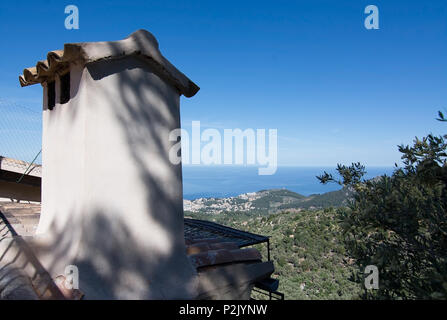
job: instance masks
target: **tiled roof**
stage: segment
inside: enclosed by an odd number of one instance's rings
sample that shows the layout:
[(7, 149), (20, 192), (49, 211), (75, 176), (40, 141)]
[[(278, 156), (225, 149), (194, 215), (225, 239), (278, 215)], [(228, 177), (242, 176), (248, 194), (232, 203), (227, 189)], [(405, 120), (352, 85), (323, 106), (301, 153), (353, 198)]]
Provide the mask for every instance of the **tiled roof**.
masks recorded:
[(42, 173), (42, 166), (37, 164), (33, 164), (23, 161), (5, 157), (0, 156), (0, 170), (10, 171), (22, 174), (28, 169), (27, 174), (33, 176), (37, 177), (41, 177)]
[(187, 244), (205, 239), (217, 242), (232, 242), (237, 244), (239, 248), (256, 244), (268, 241), (268, 237), (247, 232), (239, 230), (208, 221), (185, 218), (184, 220), (185, 224), (184, 228), (185, 230), (185, 240)]
[(187, 245), (186, 249), (189, 258), (191, 262), (197, 269), (205, 267), (209, 267), (218, 265), (239, 263), (261, 261), (262, 257), (258, 250), (252, 248), (244, 249), (240, 249), (236, 243), (228, 242), (210, 242), (206, 240), (200, 240), (193, 244)]
[[(17, 299), (21, 300), (26, 299), (65, 299), (64, 294), (59, 288), (34, 254), (32, 250), (24, 240), (20, 237), (16, 237), (19, 231), (23, 235), (27, 235), (24, 228), (16, 229), (20, 224), (14, 216), (3, 214), (8, 209), (16, 209), (21, 210), (21, 216), (35, 213), (37, 206), (25, 206), (16, 202), (15, 205), (5, 204), (0, 201), (0, 227), (1, 231), (0, 238), (0, 274), (0, 299)], [(30, 212), (24, 212), (22, 211), (30, 208)]]
[(142, 58), (152, 67), (153, 71), (177, 88), (179, 92), (187, 97), (191, 97), (198, 92), (199, 87), (176, 68), (161, 54), (157, 40), (150, 32), (140, 29), (123, 40), (115, 41), (97, 42), (69, 43), (65, 44), (63, 50), (56, 50), (48, 52), (46, 60), (37, 62), (36, 66), (24, 69), (23, 75), (19, 76), (19, 80), (22, 87), (51, 80), (57, 72), (66, 69), (70, 62), (80, 61), (85, 64), (100, 60), (121, 58), (127, 56), (138, 56)]
[(26, 236), (30, 236), (34, 234), (37, 228), (38, 223), (40, 217), (41, 205), (37, 203), (28, 203), (6, 202), (0, 202), (0, 215), (4, 217), (17, 235)]
[(260, 262), (262, 257), (258, 250), (254, 248), (240, 249), (243, 247), (253, 245), (259, 243), (268, 241), (268, 237), (262, 236), (224, 226), (219, 224), (208, 221), (184, 218), (185, 241), (187, 254), (192, 264), (199, 270), (212, 267), (231, 264)]

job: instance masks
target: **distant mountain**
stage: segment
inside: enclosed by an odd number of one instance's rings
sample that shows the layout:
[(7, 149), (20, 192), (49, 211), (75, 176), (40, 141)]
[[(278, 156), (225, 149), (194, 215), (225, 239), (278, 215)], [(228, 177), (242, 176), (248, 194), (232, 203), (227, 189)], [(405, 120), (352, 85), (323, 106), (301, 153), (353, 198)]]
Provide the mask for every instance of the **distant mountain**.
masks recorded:
[(231, 212), (241, 212), (249, 214), (261, 214), (266, 215), (286, 210), (291, 211), (307, 209), (319, 209), (329, 207), (336, 207), (346, 205), (348, 200), (353, 195), (350, 190), (343, 188), (343, 189), (322, 194), (317, 194), (305, 196), (286, 189), (278, 189), (262, 190), (258, 192), (246, 193), (235, 197), (219, 198), (212, 197), (210, 198), (201, 198), (194, 200), (184, 200), (184, 208), (185, 212), (216, 214)]

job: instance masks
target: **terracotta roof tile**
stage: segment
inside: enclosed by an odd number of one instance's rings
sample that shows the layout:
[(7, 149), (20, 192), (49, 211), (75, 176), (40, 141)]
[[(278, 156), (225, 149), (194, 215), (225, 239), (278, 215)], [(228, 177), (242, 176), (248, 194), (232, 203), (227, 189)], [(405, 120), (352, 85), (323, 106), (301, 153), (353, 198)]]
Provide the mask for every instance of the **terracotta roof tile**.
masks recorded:
[(232, 250), (238, 249), (238, 247), (236, 243), (228, 242), (210, 243), (204, 242), (197, 242), (199, 243), (192, 244), (187, 246), (187, 253), (188, 255), (193, 254), (204, 252), (212, 250), (217, 250), (221, 249)]
[(196, 268), (200, 268), (218, 265), (239, 263), (253, 261), (261, 261), (262, 259), (261, 255), (257, 249), (251, 248), (246, 249), (235, 249), (231, 250), (225, 249), (210, 250), (206, 251), (202, 251), (198, 253), (190, 254), (188, 256), (191, 262)]
[(140, 29), (133, 33), (128, 37), (122, 40), (117, 41), (70, 43), (65, 44), (63, 50), (56, 50), (48, 52), (46, 60), (37, 62), (36, 66), (24, 69), (23, 75), (19, 76), (19, 80), (22, 87), (44, 82), (51, 79), (59, 70), (67, 68), (70, 62), (81, 61), (85, 64), (104, 59), (109, 59), (120, 58), (133, 55), (141, 57), (152, 66), (153, 71), (177, 88), (179, 92), (187, 97), (191, 97), (198, 92), (199, 87), (176, 68), (161, 54), (157, 40), (150, 32)]

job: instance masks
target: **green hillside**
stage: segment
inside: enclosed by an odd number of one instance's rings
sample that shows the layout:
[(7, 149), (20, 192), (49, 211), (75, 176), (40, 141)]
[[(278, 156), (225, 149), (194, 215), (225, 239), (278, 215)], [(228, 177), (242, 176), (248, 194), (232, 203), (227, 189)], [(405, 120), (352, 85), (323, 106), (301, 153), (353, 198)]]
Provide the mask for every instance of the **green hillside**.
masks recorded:
[[(324, 210), (305, 210), (298, 212), (284, 212), (267, 216), (257, 216), (241, 213), (233, 213), (217, 215), (195, 214), (190, 214), (193, 218), (207, 219), (239, 229), (265, 235), (271, 236), (271, 257), (275, 264), (275, 272), (274, 276), (280, 279), (280, 291), (284, 293), (286, 299), (358, 299), (361, 292), (360, 285), (350, 280), (352, 274), (356, 267), (353, 260), (347, 258), (335, 209), (326, 209)], [(266, 259), (266, 245), (259, 245), (258, 248)]]
[(300, 194), (291, 191), (286, 189), (273, 189), (271, 190), (263, 190), (258, 192), (260, 197), (252, 202), (253, 206), (258, 210), (264, 210), (269, 213), (277, 210), (283, 205), (289, 205), (293, 206), (307, 198)]
[(286, 204), (281, 205), (278, 209), (283, 210), (290, 209), (298, 207), (303, 209), (316, 208), (338, 207), (346, 205), (348, 201), (352, 196), (352, 191), (347, 188), (342, 189), (337, 191), (328, 192), (323, 194), (314, 194), (307, 197), (303, 197), (298, 201), (294, 203)]

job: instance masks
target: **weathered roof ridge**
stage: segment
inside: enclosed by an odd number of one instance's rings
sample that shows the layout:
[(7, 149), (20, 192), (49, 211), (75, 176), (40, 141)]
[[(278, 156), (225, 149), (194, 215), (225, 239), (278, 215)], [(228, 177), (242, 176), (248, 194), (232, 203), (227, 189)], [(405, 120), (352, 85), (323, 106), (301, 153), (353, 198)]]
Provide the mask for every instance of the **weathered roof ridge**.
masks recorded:
[(36, 66), (24, 69), (23, 74), (19, 76), (19, 80), (22, 87), (44, 82), (60, 70), (65, 69), (70, 62), (75, 61), (81, 61), (85, 64), (100, 60), (120, 58), (133, 55), (140, 56), (146, 60), (155, 70), (159, 75), (179, 90), (179, 92), (187, 97), (192, 97), (201, 89), (168, 61), (160, 52), (158, 42), (154, 36), (146, 30), (141, 29), (134, 32), (125, 39), (116, 41), (92, 42), (70, 43), (65, 44), (63, 50), (57, 50), (48, 52), (46, 60), (37, 62)]
[(0, 156), (0, 170), (16, 172), (21, 174), (27, 171), (27, 175), (33, 175), (31, 176), (41, 177), (42, 169), (42, 165), (36, 164), (34, 163), (32, 164), (28, 162), (11, 158)]

